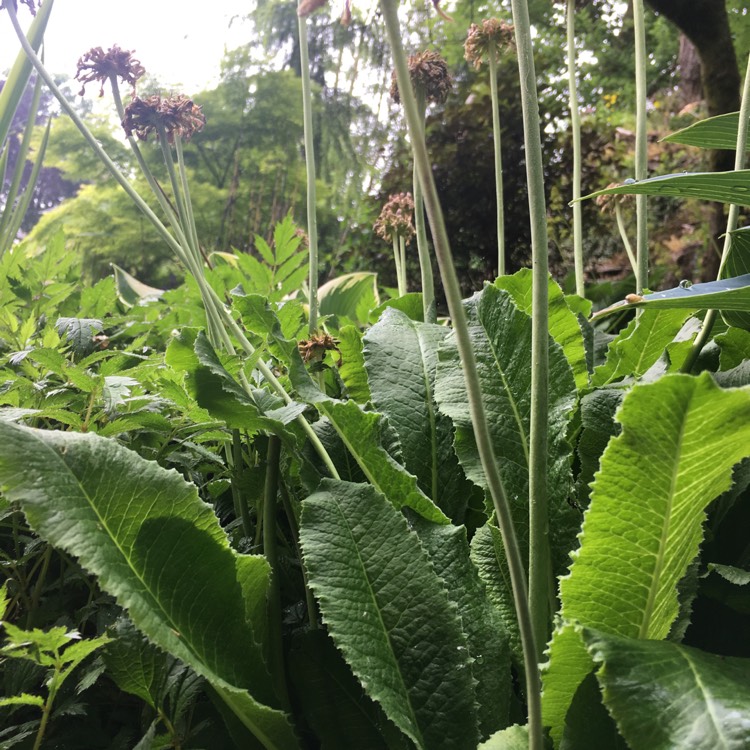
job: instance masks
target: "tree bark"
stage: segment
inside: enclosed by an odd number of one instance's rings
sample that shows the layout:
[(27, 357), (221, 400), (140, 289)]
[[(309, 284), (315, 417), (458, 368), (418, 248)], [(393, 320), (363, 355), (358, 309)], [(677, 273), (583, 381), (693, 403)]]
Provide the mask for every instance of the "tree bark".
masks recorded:
[(703, 99), (703, 90), (701, 78), (701, 63), (696, 48), (685, 35), (681, 32), (679, 42), (678, 68), (680, 75), (680, 100), (683, 107)]

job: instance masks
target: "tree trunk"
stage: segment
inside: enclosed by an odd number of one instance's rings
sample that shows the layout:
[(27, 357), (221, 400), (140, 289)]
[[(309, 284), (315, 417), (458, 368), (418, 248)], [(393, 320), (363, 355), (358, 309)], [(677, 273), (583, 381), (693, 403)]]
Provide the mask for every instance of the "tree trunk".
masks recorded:
[(678, 67), (680, 75), (680, 99), (682, 108), (703, 99), (703, 90), (701, 76), (701, 63), (697, 50), (684, 33), (681, 32), (679, 42)]

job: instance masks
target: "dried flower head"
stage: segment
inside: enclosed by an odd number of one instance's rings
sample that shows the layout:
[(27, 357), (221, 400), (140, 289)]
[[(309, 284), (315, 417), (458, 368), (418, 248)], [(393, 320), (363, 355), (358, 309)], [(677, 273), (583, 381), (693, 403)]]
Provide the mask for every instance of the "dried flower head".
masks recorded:
[(301, 248), (309, 248), (309, 237), (307, 233), (302, 228), (297, 228), (293, 235), (299, 239), (299, 244)]
[(114, 77), (120, 78), (123, 82), (132, 86), (134, 96), (137, 80), (143, 76), (145, 70), (139, 61), (133, 57), (134, 51), (123, 50), (116, 44), (105, 53), (101, 47), (95, 47), (86, 52), (78, 61), (75, 79), (83, 84), (78, 95), (83, 96), (85, 92), (85, 85), (93, 81), (101, 82), (100, 97), (104, 95), (104, 83)]
[(415, 234), (413, 222), (414, 202), (411, 193), (406, 192), (391, 195), (383, 207), (379, 217), (373, 226), (376, 234), (389, 242), (395, 237), (403, 237), (408, 244)]
[(321, 334), (314, 334), (307, 340), (298, 341), (298, 348), (303, 360), (306, 364), (323, 361), (326, 351), (335, 351), (340, 354), (336, 365), (341, 366), (342, 362), (341, 353), (339, 347), (340, 341), (326, 333)]
[[(416, 89), (420, 88), (425, 91), (426, 102), (443, 103), (447, 98), (452, 86), (452, 80), (449, 74), (447, 64), (437, 52), (425, 51), (408, 57), (408, 64), (412, 86)], [(391, 84), (390, 95), (394, 102), (400, 103), (400, 96), (395, 71), (393, 71)]]
[[(37, 15), (36, 14), (36, 9), (41, 4), (34, 1), (36, 0), (21, 0), (22, 3), (27, 6), (33, 16)], [(18, 7), (18, 3), (17, 0), (0, 0), (0, 11), (4, 8), (8, 8), (12, 4), (14, 11), (17, 11)]]
[(483, 20), (481, 25), (471, 23), (465, 43), (465, 60), (474, 63), (475, 68), (479, 69), (482, 61), (488, 58), (489, 51), (493, 50), (497, 57), (504, 50), (514, 47), (514, 26), (504, 21), (494, 18)]
[(206, 121), (200, 106), (184, 95), (176, 95), (166, 99), (156, 94), (145, 99), (135, 98), (125, 109), (125, 115), (122, 124), (127, 136), (135, 135), (141, 140), (146, 140), (151, 133), (158, 133), (161, 128), (166, 132), (168, 143), (173, 143), (175, 134), (188, 141), (194, 133), (203, 129)]
[[(601, 213), (613, 213), (615, 209), (615, 204), (624, 205), (628, 205), (634, 202), (634, 196), (622, 194), (604, 194), (596, 197), (595, 201), (597, 206), (599, 206)], [(620, 183), (609, 183), (605, 189), (619, 187)]]
[(327, 3), (328, 0), (301, 0), (298, 6), (297, 14), (302, 17), (306, 17)]

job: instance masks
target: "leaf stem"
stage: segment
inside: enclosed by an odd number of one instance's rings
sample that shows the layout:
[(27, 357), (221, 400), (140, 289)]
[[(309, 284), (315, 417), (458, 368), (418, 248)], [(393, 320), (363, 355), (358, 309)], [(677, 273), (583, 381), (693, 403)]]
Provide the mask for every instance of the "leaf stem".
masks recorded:
[[(636, 120), (635, 180), (641, 180), (647, 178), (648, 168), (647, 113), (647, 92), (646, 71), (647, 65), (644, 4), (643, 0), (633, 0), (633, 8), (635, 47)], [(647, 196), (638, 194), (636, 198), (637, 231), (636, 252), (636, 293), (640, 295), (648, 285), (648, 237), (647, 214)]]
[(398, 293), (399, 297), (404, 295), (405, 293), (403, 277), (403, 271), (401, 263), (401, 257), (399, 237), (394, 233), (392, 240), (394, 258), (394, 262), (396, 270)]
[(624, 224), (621, 207), (618, 200), (618, 196), (614, 196), (613, 198), (616, 221), (619, 233), (626, 251), (634, 275), (637, 274), (637, 261), (627, 234), (627, 230)]
[(497, 52), (495, 44), (488, 44), (488, 55), (492, 111), (495, 170), (496, 209), (498, 255), (498, 268), (497, 275), (502, 276), (506, 274), (505, 253), (503, 174), (501, 142), (500, 110), (497, 80), (497, 61), (496, 56)]
[(575, 12), (576, 0), (567, 0), (567, 60), (569, 84), (569, 100), (571, 124), (571, 136), (573, 148), (573, 169), (572, 182), (573, 206), (573, 236), (576, 294), (581, 297), (585, 297), (585, 288), (583, 254), (581, 190), (582, 167), (581, 130), (576, 71)]
[(309, 243), (309, 333), (313, 335), (318, 329), (318, 249), (316, 203), (316, 176), (313, 133), (312, 102), (306, 16), (298, 16), (299, 45), (300, 49), (300, 70), (302, 86), (304, 143), (307, 181), (307, 224)]
[(509, 504), (496, 461), (488, 424), (482, 401), (482, 394), (459, 284), (453, 261), (447, 234), (420, 122), (418, 109), (411, 87), (406, 55), (403, 48), (397, 9), (397, 0), (379, 0), (382, 10), (412, 144), (413, 152), (424, 194), (426, 208), (432, 231), (435, 250), (466, 382), (467, 394), (478, 450), (494, 506), (506, 553), (524, 654), (526, 689), (529, 707), (530, 747), (534, 750), (543, 748), (541, 716), (540, 683), (537, 662), (537, 653), (527, 596), (526, 574), (516, 536)]

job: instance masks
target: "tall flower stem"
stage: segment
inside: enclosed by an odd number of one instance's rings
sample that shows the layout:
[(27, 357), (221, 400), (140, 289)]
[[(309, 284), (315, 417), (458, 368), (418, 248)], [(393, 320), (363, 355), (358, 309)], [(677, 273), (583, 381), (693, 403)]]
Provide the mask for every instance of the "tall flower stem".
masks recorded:
[(548, 244), (539, 112), (528, 6), (526, 0), (512, 0), (511, 4), (516, 35), (521, 92), (532, 247), (532, 321), (530, 446), (529, 469), (529, 521), (530, 525), (529, 558), (529, 601), (537, 649), (536, 656), (538, 661), (542, 661), (542, 651), (548, 638), (551, 619), (550, 602), (552, 598), (551, 583), (552, 579), (548, 530), (547, 473), (548, 415), (548, 354), (549, 350), (548, 315)]
[(577, 84), (576, 68), (575, 25), (575, 0), (567, 0), (567, 57), (569, 88), (569, 100), (571, 124), (571, 134), (573, 149), (573, 169), (572, 182), (573, 206), (573, 239), (576, 293), (581, 297), (585, 296), (582, 229), (581, 179), (582, 165), (581, 131)]
[(540, 687), (536, 649), (527, 596), (526, 574), (516, 536), (507, 495), (497, 465), (488, 424), (482, 401), (482, 394), (459, 284), (453, 261), (442, 212), (421, 127), (417, 103), (412, 92), (406, 55), (402, 46), (397, 0), (380, 0), (389, 43), (392, 51), (397, 78), (411, 139), (413, 152), (424, 194), (426, 208), (432, 231), (434, 246), (463, 369), (471, 417), (478, 450), (494, 506), (507, 560), (523, 648), (527, 696), (528, 700), (530, 747), (534, 750), (543, 748), (541, 716)]
[[(7, 9), (21, 46), (36, 70), (64, 111), (76, 126), (90, 147), (123, 190), (154, 227), (160, 236), (186, 268), (192, 273), (199, 286), (208, 316), (213, 310), (222, 321), (222, 330), (232, 332), (246, 354), (253, 355), (255, 349), (216, 293), (206, 281), (201, 268), (196, 268), (190, 253), (185, 251), (186, 243), (178, 242), (162, 223), (150, 207), (129, 182), (96, 139), (62, 93), (24, 35), (16, 16), (13, 3), (8, 3)], [(310, 424), (303, 415), (299, 415), (296, 419), (333, 477), (337, 479), (339, 475), (328, 453)], [(261, 359), (255, 365), (271, 387), (288, 403), (292, 401), (291, 397), (266, 363)]]
[(307, 17), (298, 16), (298, 24), (300, 55), (300, 70), (302, 86), (304, 143), (307, 183), (307, 229), (309, 241), (309, 334), (315, 333), (318, 325), (318, 248), (316, 202), (316, 177), (312, 113), (312, 99), (307, 31)]
[[(400, 265), (402, 274), (403, 294), (408, 293), (408, 281), (406, 261), (406, 241), (403, 236), (399, 236), (398, 240), (399, 244), (399, 251)], [(434, 305), (431, 305), (431, 309), (434, 309)], [(424, 322), (428, 322), (426, 318)]]
[[(643, 0), (633, 0), (633, 8), (635, 47), (636, 120), (635, 180), (641, 180), (647, 178), (648, 166), (647, 119), (646, 105), (647, 101), (646, 74), (647, 62), (646, 48), (644, 4)], [(648, 260), (647, 195), (636, 195), (637, 238), (636, 245), (636, 293), (641, 295), (648, 284)]]
[(496, 199), (496, 210), (498, 257), (498, 277), (506, 274), (505, 257), (504, 206), (503, 176), (499, 100), (497, 80), (497, 51), (494, 44), (489, 44), (488, 49), (488, 61), (492, 110)]
[[(748, 142), (748, 132), (750, 121), (750, 58), (749, 56), (743, 87), (739, 118), (734, 167), (735, 171), (743, 169), (745, 164), (745, 154)], [(717, 310), (708, 310), (705, 316), (702, 327), (695, 340), (681, 369), (685, 373), (690, 373), (702, 349), (710, 338), (711, 333), (717, 314)], [(721, 279), (731, 246), (731, 232), (736, 229), (740, 207), (736, 204), (731, 204), (728, 212), (727, 227), (717, 278)]]
[[(414, 216), (418, 254), (419, 259), (423, 300), (424, 322), (433, 323), (437, 320), (434, 292), (434, 282), (426, 230), (423, 185), (420, 180), (418, 167), (415, 159), (413, 170), (413, 184)], [(424, 140), (426, 112), (426, 95), (423, 87), (418, 85), (414, 91), (418, 114), (419, 124), (419, 137)], [(402, 254), (402, 270), (406, 288), (406, 281), (405, 250)]]
[(622, 210), (616, 195), (614, 198), (614, 207), (617, 226), (634, 274), (637, 274), (637, 260), (632, 248), (627, 232), (622, 214)]
[(396, 272), (398, 293), (399, 297), (404, 295), (406, 293), (403, 275), (403, 269), (401, 263), (401, 257), (399, 237), (394, 233), (392, 240), (394, 257), (394, 261)]

